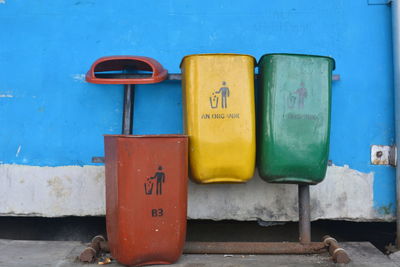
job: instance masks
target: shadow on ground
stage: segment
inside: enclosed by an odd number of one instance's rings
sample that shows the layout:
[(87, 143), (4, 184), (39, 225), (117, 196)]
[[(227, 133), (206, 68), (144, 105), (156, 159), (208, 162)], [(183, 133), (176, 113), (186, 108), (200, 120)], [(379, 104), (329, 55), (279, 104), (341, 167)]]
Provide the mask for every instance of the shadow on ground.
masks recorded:
[[(105, 217), (74, 217), (52, 218), (28, 217), (0, 217), (0, 239), (29, 240), (81, 241), (87, 242), (96, 235), (101, 234), (106, 235), (106, 230)], [(298, 236), (297, 223), (293, 222), (286, 223), (260, 222), (219, 221), (201, 220), (188, 220), (187, 240), (192, 241), (298, 241)], [(393, 245), (395, 238), (395, 223), (379, 222), (356, 222), (338, 221), (320, 220), (312, 223), (312, 237), (313, 241), (320, 241), (322, 237), (327, 234), (333, 236), (339, 241), (358, 241), (369, 241), (381, 251), (385, 253), (385, 246), (392, 242)]]

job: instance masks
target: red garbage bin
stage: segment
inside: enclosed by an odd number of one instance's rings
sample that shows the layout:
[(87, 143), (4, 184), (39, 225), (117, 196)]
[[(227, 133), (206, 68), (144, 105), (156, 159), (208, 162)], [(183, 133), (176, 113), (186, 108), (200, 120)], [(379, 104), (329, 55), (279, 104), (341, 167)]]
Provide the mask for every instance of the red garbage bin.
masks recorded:
[[(123, 135), (105, 135), (106, 209), (107, 235), (112, 256), (119, 262), (126, 265), (136, 266), (154, 264), (171, 264), (178, 260), (182, 252), (186, 233), (188, 162), (188, 140), (186, 135), (132, 135), (133, 91), (131, 84), (160, 82), (166, 78), (167, 73), (158, 62), (152, 59), (143, 57), (127, 57), (111, 57), (101, 58), (93, 64), (86, 77), (88, 82), (107, 84), (125, 84), (123, 131)], [(143, 74), (139, 71), (152, 72)]]
[(187, 137), (178, 135), (130, 136), (105, 135), (106, 192), (106, 213), (107, 231), (111, 254), (121, 263), (129, 265), (160, 264), (170, 264), (177, 261), (182, 252), (185, 239), (186, 226), (187, 194)]

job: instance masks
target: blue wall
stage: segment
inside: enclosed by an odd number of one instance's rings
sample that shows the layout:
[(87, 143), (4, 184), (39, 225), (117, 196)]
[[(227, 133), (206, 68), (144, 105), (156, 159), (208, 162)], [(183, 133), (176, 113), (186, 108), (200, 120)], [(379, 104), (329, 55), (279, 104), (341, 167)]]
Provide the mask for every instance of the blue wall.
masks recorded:
[[(394, 143), (390, 7), (385, 5), (368, 5), (368, 0), (263, 1), (259, 0), (239, 1), (206, 0), (202, 1), (171, 0), (144, 2), (123, 0), (76, 0), (72, 1), (50, 0), (25, 1), (19, 0), (5, 0), (0, 7), (0, 163), (9, 163), (44, 166), (79, 165), (91, 164), (91, 157), (103, 155), (102, 134), (120, 134), (123, 90), (121, 86), (94, 85), (83, 82), (82, 78), (94, 60), (105, 55), (142, 55), (156, 58), (171, 72), (179, 72), (180, 59), (187, 54), (221, 52), (250, 54), (258, 58), (265, 53), (277, 52), (317, 54), (335, 57), (337, 64), (336, 73), (341, 73), (341, 81), (333, 83), (332, 131), (330, 158), (335, 165), (347, 165), (361, 172), (375, 172), (374, 196), (376, 209), (381, 212), (394, 211), (394, 195), (395, 185), (394, 168), (370, 165), (370, 145), (375, 144), (389, 145)], [(135, 105), (134, 130), (136, 134), (182, 133), (181, 88), (178, 82), (167, 82), (162, 84), (137, 87)]]

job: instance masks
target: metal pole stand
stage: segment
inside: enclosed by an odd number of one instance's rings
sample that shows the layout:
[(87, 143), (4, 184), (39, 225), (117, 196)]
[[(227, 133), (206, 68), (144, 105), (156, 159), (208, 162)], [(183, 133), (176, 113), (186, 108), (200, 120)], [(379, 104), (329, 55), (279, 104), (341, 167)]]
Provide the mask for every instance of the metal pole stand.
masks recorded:
[[(350, 259), (345, 250), (339, 246), (336, 240), (329, 236), (323, 236), (323, 242), (311, 242), (310, 190), (308, 185), (298, 185), (298, 192), (299, 214), (299, 243), (295, 242), (186, 242), (183, 253), (186, 254), (314, 254), (323, 253), (328, 251), (335, 263), (349, 263)], [(91, 246), (81, 253), (81, 261), (85, 261), (89, 252), (89, 260), (92, 261), (94, 256), (102, 252), (109, 252), (107, 242), (103, 242), (98, 246)], [(93, 247), (98, 248), (98, 250), (93, 250)]]
[[(299, 241), (302, 245), (306, 245), (311, 244), (311, 224), (310, 191), (310, 185), (304, 185), (298, 184), (298, 194), (299, 216)], [(327, 247), (330, 254), (332, 258), (335, 263), (342, 263), (346, 264), (350, 262), (350, 258), (344, 249), (340, 247), (337, 241), (333, 238), (327, 235), (323, 237), (323, 244)]]
[(132, 128), (133, 123), (132, 122), (133, 118), (133, 114), (134, 94), (134, 85), (132, 84), (127, 84), (125, 85), (124, 86), (124, 98), (123, 115), (123, 119), (122, 126), (123, 124), (122, 134), (127, 135), (133, 134), (132, 133)]
[(299, 242), (302, 244), (309, 244), (311, 241), (311, 228), (310, 205), (310, 196), (309, 185), (303, 185), (299, 184), (298, 187), (298, 194), (299, 216)]

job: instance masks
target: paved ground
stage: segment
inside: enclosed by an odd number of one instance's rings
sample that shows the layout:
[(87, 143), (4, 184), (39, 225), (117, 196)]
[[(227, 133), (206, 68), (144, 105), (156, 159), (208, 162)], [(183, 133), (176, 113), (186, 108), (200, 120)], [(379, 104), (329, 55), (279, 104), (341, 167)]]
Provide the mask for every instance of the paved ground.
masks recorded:
[[(96, 264), (84, 264), (77, 261), (77, 257), (86, 245), (79, 242), (71, 241), (34, 241), (0, 240), (0, 267), (40, 267), (50, 266), (63, 267), (81, 267), (100, 266)], [(277, 266), (336, 266), (331, 261), (329, 255), (325, 254), (319, 255), (183, 255), (177, 263), (169, 266), (184, 267), (214, 267), (221, 266), (225, 267)], [(400, 260), (392, 260), (383, 254), (368, 242), (349, 242), (340, 244), (347, 250), (352, 261), (348, 266), (378, 266), (382, 267), (391, 266), (400, 266)], [(107, 267), (121, 267), (116, 263), (110, 263)]]

